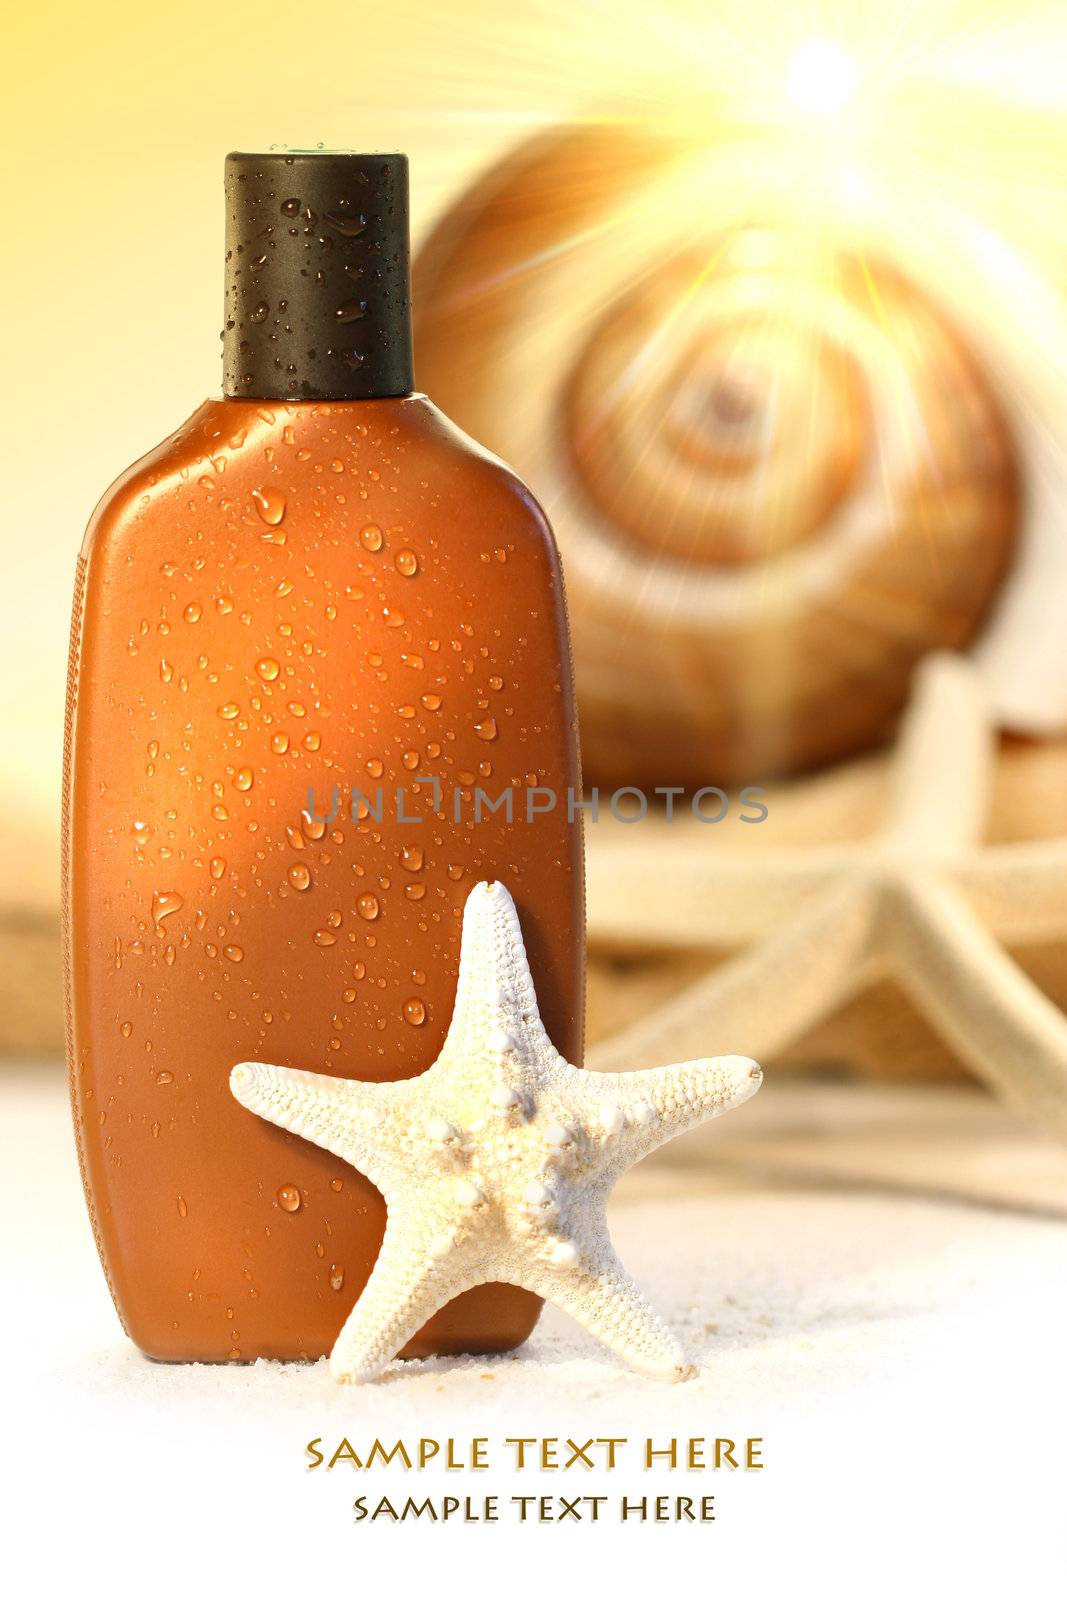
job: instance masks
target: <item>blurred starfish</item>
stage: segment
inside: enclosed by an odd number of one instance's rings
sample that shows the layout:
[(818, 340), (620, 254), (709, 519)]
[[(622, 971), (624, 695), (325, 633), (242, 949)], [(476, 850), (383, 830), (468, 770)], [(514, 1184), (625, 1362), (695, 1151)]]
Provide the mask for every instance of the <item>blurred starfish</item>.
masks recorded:
[(553, 1301), (640, 1371), (673, 1381), (693, 1371), (675, 1338), (626, 1273), (611, 1246), (604, 1212), (613, 1185), (627, 1168), (678, 1134), (745, 1101), (760, 1087), (760, 1069), (746, 1057), (727, 1057), (596, 1078), (569, 1065), (553, 1047), (541, 1022), (514, 903), (502, 884), (476, 885), (465, 906), (456, 1006), (438, 1061), (419, 1077), (400, 1082), (366, 1083), (258, 1063), (240, 1063), (230, 1075), (233, 1094), (250, 1111), (341, 1156), (372, 1180), (387, 1201), (385, 1237), (372, 1274), (336, 1342), (329, 1364), (339, 1382), (374, 1378), (440, 1306), (471, 1287), (491, 1281), (517, 1284)]
[(974, 1073), (1014, 1106), (1067, 1136), (1067, 1019), (1008, 955), (1003, 945), (1067, 937), (1067, 838), (994, 845), (982, 843), (995, 756), (995, 730), (977, 670), (965, 656), (938, 652), (922, 664), (892, 763), (888, 819), (879, 834), (857, 845), (782, 849), (763, 853), (759, 859), (700, 856), (689, 829), (611, 843), (590, 854), (590, 934), (605, 940), (631, 934), (637, 917), (652, 942), (682, 946), (751, 946), (649, 1016), (592, 1051), (589, 1066), (606, 1070), (649, 1051), (683, 1052), (713, 1024), (716, 1038), (728, 1048), (739, 1037), (765, 1061), (877, 978), (890, 973)]

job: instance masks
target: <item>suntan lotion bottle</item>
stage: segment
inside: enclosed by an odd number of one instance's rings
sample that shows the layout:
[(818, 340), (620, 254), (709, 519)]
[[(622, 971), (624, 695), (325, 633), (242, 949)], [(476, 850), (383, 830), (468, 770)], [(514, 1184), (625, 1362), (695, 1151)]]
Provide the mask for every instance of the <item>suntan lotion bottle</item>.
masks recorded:
[[(78, 561), (67, 713), (64, 854), (70, 1085), (89, 1213), (116, 1308), (132, 1340), (165, 1361), (316, 1357), (328, 1350), (370, 1272), (383, 1235), (384, 1202), (368, 1181), (330, 1154), (247, 1114), (227, 1089), (232, 1064), (252, 1058), (343, 1076), (389, 1081), (424, 1072), (442, 1047), (454, 1000), (462, 907), (478, 880), (502, 879), (516, 899), (546, 1029), (565, 1056), (580, 1058), (582, 1006), (582, 868), (575, 708), (560, 566), (548, 522), (525, 487), (414, 390), (410, 336), (407, 162), (401, 154), (232, 154), (228, 156), (224, 390), (120, 478), (96, 508)], [(507, 1350), (529, 1334), (540, 1302), (516, 1288), (487, 1284), (444, 1307), (407, 1349), (409, 1354)]]

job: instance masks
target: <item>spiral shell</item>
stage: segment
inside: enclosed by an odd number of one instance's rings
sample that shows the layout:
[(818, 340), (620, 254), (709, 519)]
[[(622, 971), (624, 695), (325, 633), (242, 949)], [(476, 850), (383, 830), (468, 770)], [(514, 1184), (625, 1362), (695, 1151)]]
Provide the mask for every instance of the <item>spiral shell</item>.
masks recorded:
[(931, 648), (964, 646), (977, 634), (1011, 563), (1020, 510), (1014, 444), (988, 378), (940, 306), (888, 259), (873, 255), (840, 229), (741, 210), (720, 216), (684, 148), (625, 129), (597, 126), (539, 135), (458, 200), (426, 243), (415, 266), (416, 342), (421, 383), (460, 424), (518, 468), (550, 510), (568, 579), (585, 763), (590, 780), (605, 783), (742, 783), (839, 759), (883, 737), (900, 709), (915, 660)]

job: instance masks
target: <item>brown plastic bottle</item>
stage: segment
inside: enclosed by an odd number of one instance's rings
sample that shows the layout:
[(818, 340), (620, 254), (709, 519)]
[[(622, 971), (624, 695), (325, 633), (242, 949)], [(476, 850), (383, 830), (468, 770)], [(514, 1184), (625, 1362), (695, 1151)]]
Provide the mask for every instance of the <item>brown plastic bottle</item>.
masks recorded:
[[(477, 880), (503, 879), (518, 904), (545, 1023), (557, 1046), (574, 1061), (582, 1048), (582, 842), (567, 799), (580, 788), (570, 661), (560, 570), (549, 525), (524, 486), (411, 389), (405, 158), (330, 154), (229, 157), (225, 399), (207, 401), (178, 432), (129, 470), (97, 507), (78, 564), (68, 697), (64, 836), (70, 1080), (79, 1150), (93, 1230), (121, 1321), (143, 1351), (167, 1361), (315, 1357), (328, 1350), (373, 1266), (384, 1224), (384, 1202), (367, 1181), (332, 1155), (245, 1114), (227, 1091), (229, 1067), (250, 1058), (372, 1080), (416, 1076), (435, 1059), (452, 1012), (463, 902)], [(408, 1348), (408, 1354), (509, 1349), (531, 1331), (539, 1302), (513, 1287), (486, 1285), (444, 1307)], [(490, 801), (511, 792), (513, 817), (474, 807), (478, 787)]]

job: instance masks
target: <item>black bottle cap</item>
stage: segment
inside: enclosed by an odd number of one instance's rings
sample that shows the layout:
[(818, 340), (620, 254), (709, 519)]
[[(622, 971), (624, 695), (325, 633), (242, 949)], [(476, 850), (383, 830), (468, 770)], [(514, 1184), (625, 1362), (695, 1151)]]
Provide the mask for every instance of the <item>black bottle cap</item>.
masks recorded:
[(280, 400), (345, 400), (405, 395), (413, 390), (409, 270), (408, 165), (406, 155), (329, 152), (276, 152), (267, 154), (231, 153), (226, 157), (226, 315), (223, 335), (224, 393), (228, 397)]

